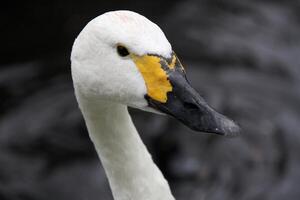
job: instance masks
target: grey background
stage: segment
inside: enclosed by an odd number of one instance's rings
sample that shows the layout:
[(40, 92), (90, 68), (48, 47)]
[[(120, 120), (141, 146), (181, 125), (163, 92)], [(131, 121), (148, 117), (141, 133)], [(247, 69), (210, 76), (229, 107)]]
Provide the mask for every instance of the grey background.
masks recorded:
[(112, 200), (111, 193), (100, 162), (90, 141), (73, 93), (69, 58), (72, 44), (76, 36), (88, 21), (106, 11), (121, 9), (129, 9), (139, 12), (155, 22), (163, 29), (187, 70), (188, 77), (192, 84), (214, 108), (237, 121), (243, 129), (242, 136), (235, 138), (230, 138), (193, 132), (173, 119), (135, 110), (131, 110), (134, 121), (143, 139), (160, 168), (170, 183), (173, 193), (178, 200), (280, 200), (284, 199), (295, 200), (300, 199), (300, 126), (300, 1), (241, 0), (133, 1), (120, 0), (108, 1), (55, 1), (45, 2), (26, 1), (3, 3), (0, 9), (0, 44), (0, 200)]

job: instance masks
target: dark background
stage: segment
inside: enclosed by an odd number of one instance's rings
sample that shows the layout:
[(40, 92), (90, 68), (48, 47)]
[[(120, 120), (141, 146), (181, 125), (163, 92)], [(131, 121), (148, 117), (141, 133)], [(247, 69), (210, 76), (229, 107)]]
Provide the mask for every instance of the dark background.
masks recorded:
[(242, 136), (235, 138), (230, 138), (193, 132), (173, 119), (131, 109), (134, 121), (144, 141), (161, 169), (170, 183), (173, 193), (178, 200), (300, 200), (300, 65), (300, 1), (236, 0), (208, 0), (128, 1), (124, 0), (102, 1), (62, 1), (54, 0), (49, 2), (35, 1), (24, 1), (1, 4), (0, 13), (0, 145), (0, 200), (112, 200), (111, 193), (102, 168), (88, 135), (73, 93), (70, 71), (70, 54), (72, 43), (80, 31), (89, 20), (109, 10), (128, 9), (139, 12), (155, 22), (163, 29), (186, 68), (190, 81), (214, 108), (236, 120), (243, 128)]

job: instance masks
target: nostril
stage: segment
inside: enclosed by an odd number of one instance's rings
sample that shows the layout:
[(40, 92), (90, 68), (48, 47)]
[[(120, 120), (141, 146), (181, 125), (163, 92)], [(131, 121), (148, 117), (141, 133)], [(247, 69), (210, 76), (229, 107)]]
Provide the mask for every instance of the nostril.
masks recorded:
[(199, 109), (197, 105), (198, 104), (188, 102), (184, 102), (184, 104), (183, 104), (185, 109), (193, 110), (197, 109), (198, 110)]

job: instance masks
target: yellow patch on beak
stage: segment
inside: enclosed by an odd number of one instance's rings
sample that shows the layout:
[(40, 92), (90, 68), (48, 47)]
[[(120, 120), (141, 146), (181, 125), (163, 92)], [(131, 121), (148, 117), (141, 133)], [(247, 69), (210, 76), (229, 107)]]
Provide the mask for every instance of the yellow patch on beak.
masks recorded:
[(177, 58), (174, 54), (172, 57), (172, 60), (170, 64), (168, 65), (170, 69), (174, 69), (176, 62)]
[[(172, 91), (172, 86), (165, 71), (163, 69), (160, 62), (162, 58), (152, 55), (147, 55), (141, 56), (131, 55), (132, 58), (142, 75), (145, 81), (148, 96), (157, 101), (164, 103), (167, 101), (167, 93), (171, 91)], [(173, 59), (172, 62), (173, 64)], [(175, 61), (174, 64), (175, 66)]]

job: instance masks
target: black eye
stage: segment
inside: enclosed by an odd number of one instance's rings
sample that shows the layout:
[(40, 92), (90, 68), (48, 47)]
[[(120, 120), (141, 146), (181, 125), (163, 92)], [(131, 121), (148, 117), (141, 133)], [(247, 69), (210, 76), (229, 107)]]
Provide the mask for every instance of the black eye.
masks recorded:
[(117, 51), (120, 56), (123, 57), (130, 55), (129, 54), (129, 52), (126, 47), (119, 45), (117, 47)]

